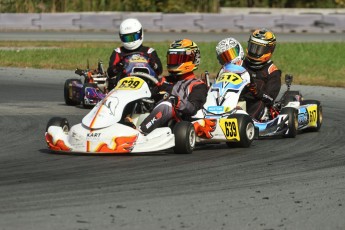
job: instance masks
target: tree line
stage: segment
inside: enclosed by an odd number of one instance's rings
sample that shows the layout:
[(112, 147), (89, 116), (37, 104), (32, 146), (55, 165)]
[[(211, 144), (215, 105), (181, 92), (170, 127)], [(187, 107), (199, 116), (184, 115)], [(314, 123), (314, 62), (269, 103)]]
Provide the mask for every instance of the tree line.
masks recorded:
[(196, 12), (217, 13), (220, 11), (220, 7), (244, 7), (283, 8), (345, 8), (345, 0), (192, 0), (135, 0), (137, 1), (130, 0), (0, 0), (0, 13), (46, 13), (69, 12), (102, 12), (110, 11), (133, 12), (152, 12), (175, 13)]

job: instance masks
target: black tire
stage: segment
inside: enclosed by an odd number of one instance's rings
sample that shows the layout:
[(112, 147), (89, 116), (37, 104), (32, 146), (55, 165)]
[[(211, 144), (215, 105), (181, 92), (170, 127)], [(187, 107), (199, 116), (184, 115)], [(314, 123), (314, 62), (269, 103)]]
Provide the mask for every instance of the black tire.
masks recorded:
[(307, 129), (309, 131), (318, 132), (320, 129), (322, 125), (323, 117), (322, 106), (320, 101), (316, 100), (303, 100), (301, 103), (301, 105), (312, 104), (317, 104), (317, 127), (311, 127)]
[(85, 83), (83, 87), (83, 93), (82, 104), (84, 108), (89, 109), (94, 107), (94, 105), (89, 105), (85, 104), (84, 95), (85, 97), (85, 91), (87, 87), (96, 88), (97, 88), (97, 84), (95, 83)]
[(230, 147), (246, 148), (250, 147), (250, 146), (253, 141), (255, 137), (255, 128), (254, 123), (250, 116), (249, 115), (241, 114), (233, 114), (228, 117), (229, 118), (236, 118), (237, 120), (238, 126), (238, 130), (240, 137), (240, 141), (238, 142), (226, 142), (227, 146)]
[(192, 153), (195, 146), (196, 140), (196, 136), (193, 124), (189, 122), (185, 121), (181, 121), (175, 124), (173, 131), (175, 138), (175, 145), (173, 149), (175, 154), (190, 154)]
[(69, 85), (74, 81), (76, 81), (80, 83), (81, 85), (82, 83), (80, 79), (68, 79), (65, 81), (64, 88), (64, 96), (65, 104), (68, 105), (73, 106), (78, 105), (81, 103), (78, 101), (73, 100), (70, 98), (69, 91)]
[(281, 104), (283, 107), (287, 105), (290, 102), (298, 101), (298, 97), (300, 99), (302, 99), (302, 93), (301, 95), (300, 91), (286, 91), (282, 97), (281, 100)]
[(295, 138), (297, 134), (298, 130), (298, 110), (292, 107), (286, 107), (281, 110), (281, 114), (287, 114), (288, 116), (288, 128), (287, 132), (283, 134), (283, 137), (291, 138)]
[(62, 128), (65, 133), (68, 133), (70, 129), (70, 126), (68, 120), (66, 118), (58, 117), (52, 117), (48, 122), (46, 127), (46, 131), (48, 131), (48, 128), (51, 126), (58, 126)]

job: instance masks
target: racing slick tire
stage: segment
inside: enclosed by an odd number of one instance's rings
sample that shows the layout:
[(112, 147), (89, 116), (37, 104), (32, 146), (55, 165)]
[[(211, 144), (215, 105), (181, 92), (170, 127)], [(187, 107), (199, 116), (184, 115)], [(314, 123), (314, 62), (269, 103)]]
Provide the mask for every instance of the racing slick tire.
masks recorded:
[(298, 110), (292, 107), (286, 107), (281, 110), (281, 114), (287, 114), (288, 116), (288, 128), (287, 132), (283, 134), (283, 137), (291, 138), (295, 138), (297, 134), (298, 130)]
[(84, 95), (82, 99), (82, 104), (84, 108), (89, 109), (93, 107), (94, 107), (94, 105), (90, 105), (85, 103), (85, 91), (87, 87), (96, 88), (97, 88), (97, 84), (95, 83), (85, 83), (83, 87), (83, 95)]
[(177, 123), (176, 123), (173, 129), (173, 131), (175, 138), (175, 145), (173, 148), (175, 154), (190, 154), (192, 153), (196, 143), (196, 135), (194, 127), (192, 123), (187, 121), (181, 121)]
[(76, 81), (81, 84), (82, 84), (81, 80), (79, 79), (68, 79), (65, 81), (64, 88), (64, 96), (65, 104), (68, 105), (73, 106), (78, 105), (81, 103), (77, 101), (71, 99), (69, 93), (69, 87), (71, 86), (69, 86), (72, 82)]
[(316, 104), (317, 106), (317, 119), (316, 124), (317, 122), (317, 127), (311, 127), (307, 129), (309, 131), (318, 132), (320, 129), (322, 125), (323, 117), (322, 106), (320, 101), (316, 100), (303, 100), (301, 103), (301, 105), (312, 104)]
[(235, 118), (237, 119), (239, 136), (240, 136), (240, 141), (238, 142), (226, 142), (227, 146), (229, 147), (246, 148), (250, 147), (250, 146), (253, 141), (255, 137), (255, 128), (254, 123), (250, 116), (249, 115), (241, 114), (233, 114), (227, 117), (230, 118)]
[(58, 117), (52, 117), (48, 122), (46, 128), (46, 132), (47, 132), (49, 127), (52, 126), (58, 126), (62, 128), (63, 132), (67, 134), (69, 132), (70, 128), (70, 126), (68, 120), (66, 118)]
[(281, 100), (281, 104), (283, 107), (287, 105), (289, 102), (300, 101), (302, 98), (302, 93), (301, 95), (300, 91), (286, 91), (282, 97)]

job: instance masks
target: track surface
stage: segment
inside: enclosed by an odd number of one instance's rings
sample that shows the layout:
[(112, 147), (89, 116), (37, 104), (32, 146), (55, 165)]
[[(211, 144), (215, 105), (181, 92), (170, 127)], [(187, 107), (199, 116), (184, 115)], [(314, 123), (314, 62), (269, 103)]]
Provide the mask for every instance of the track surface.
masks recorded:
[(334, 88), (291, 86), (296, 90), (301, 89), (305, 99), (317, 99), (323, 102), (324, 122), (319, 133), (303, 133), (292, 139), (256, 140), (249, 149), (228, 149), (225, 144), (204, 146), (190, 155), (176, 155), (169, 151), (125, 156), (95, 156), (63, 155), (52, 154), (47, 150), (44, 138), (44, 133), (47, 121), (53, 116), (65, 116), (74, 125), (89, 111), (81, 108), (64, 106), (63, 97), (63, 84), (66, 78), (75, 77), (73, 71), (58, 71), (6, 68), (0, 68), (1, 89), (0, 94), (0, 125), (1, 129), (0, 142), (0, 229), (24, 229), (28, 230), (55, 229), (124, 229), (132, 230), (173, 229), (321, 229), (345, 229), (345, 156), (344, 137), (345, 89)]

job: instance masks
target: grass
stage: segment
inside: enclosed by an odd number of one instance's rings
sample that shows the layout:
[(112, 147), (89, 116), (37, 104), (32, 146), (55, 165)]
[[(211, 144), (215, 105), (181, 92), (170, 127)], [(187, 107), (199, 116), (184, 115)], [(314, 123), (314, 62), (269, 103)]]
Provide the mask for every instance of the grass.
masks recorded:
[[(0, 65), (4, 67), (22, 67), (71, 70), (72, 74), (75, 68), (86, 68), (89, 61), (90, 68), (96, 68), (99, 59), (103, 61), (106, 68), (108, 65), (109, 57), (113, 49), (120, 45), (119, 43), (109, 42), (95, 42), (73, 41), (69, 42), (41, 41), (34, 42), (30, 41), (0, 41)], [(283, 71), (283, 76), (287, 73), (294, 74), (294, 84), (311, 85), (316, 85), (340, 87), (345, 87), (345, 66), (343, 62), (345, 59), (345, 42), (326, 42), (309, 43), (279, 43), (274, 54), (272, 59), (279, 68)], [(197, 76), (201, 74), (206, 70), (210, 71), (211, 77), (215, 76), (220, 67), (216, 59), (215, 50), (216, 42), (205, 43), (198, 43), (201, 53), (201, 64), (196, 72)], [(169, 45), (167, 42), (144, 43), (156, 49), (165, 68), (166, 62), (165, 56)], [(246, 47), (245, 43), (242, 47)]]

